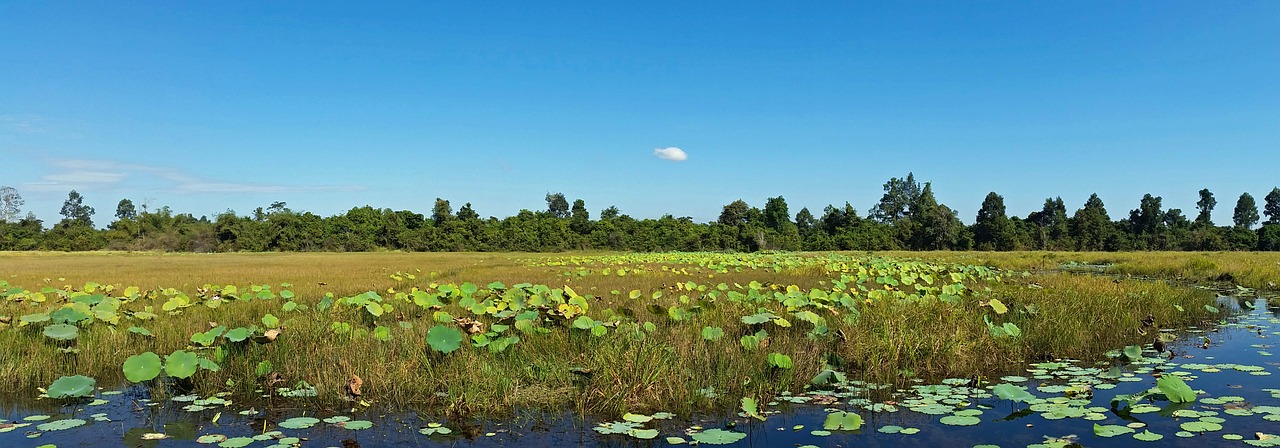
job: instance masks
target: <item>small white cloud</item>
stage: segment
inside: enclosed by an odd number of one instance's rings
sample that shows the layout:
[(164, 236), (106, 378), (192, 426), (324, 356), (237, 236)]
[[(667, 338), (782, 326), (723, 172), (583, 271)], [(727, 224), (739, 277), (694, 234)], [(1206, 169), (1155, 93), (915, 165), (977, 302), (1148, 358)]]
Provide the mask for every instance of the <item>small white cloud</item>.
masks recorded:
[(666, 148), (658, 148), (654, 150), (654, 155), (663, 160), (680, 161), (684, 161), (688, 159), (688, 157), (685, 151), (677, 147), (668, 147)]

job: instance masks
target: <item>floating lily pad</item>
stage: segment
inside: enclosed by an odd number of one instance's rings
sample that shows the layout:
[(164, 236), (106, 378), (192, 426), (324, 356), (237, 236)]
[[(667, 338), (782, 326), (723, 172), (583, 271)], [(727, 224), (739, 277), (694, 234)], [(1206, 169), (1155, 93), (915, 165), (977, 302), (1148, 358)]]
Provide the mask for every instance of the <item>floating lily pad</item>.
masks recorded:
[(698, 443), (713, 445), (719, 445), (735, 443), (748, 436), (744, 433), (731, 431), (715, 428), (691, 434), (691, 438)]
[(294, 417), (279, 423), (277, 426), (288, 429), (303, 429), (311, 427), (320, 422), (319, 419), (311, 417)]
[(150, 380), (156, 378), (162, 370), (162, 364), (159, 356), (151, 351), (129, 357), (123, 364), (122, 369), (125, 376), (129, 381), (136, 383)]
[(940, 418), (940, 423), (953, 426), (967, 426), (976, 425), (982, 421), (977, 417), (969, 416), (951, 415)]
[(51, 421), (37, 425), (36, 428), (41, 431), (52, 431), (65, 430), (85, 425), (87, 422), (81, 419), (66, 419), (62, 420)]
[(77, 398), (92, 396), (96, 385), (95, 379), (80, 375), (73, 376), (63, 376), (54, 381), (48, 388), (48, 397), (55, 399)]

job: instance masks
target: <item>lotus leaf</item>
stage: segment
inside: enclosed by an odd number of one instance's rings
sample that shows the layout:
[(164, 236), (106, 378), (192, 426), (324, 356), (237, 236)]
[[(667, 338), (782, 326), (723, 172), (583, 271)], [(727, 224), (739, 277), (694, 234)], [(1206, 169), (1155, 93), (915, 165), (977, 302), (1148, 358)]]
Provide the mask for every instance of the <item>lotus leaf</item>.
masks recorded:
[(1134, 429), (1125, 426), (1117, 425), (1100, 425), (1095, 423), (1093, 427), (1094, 434), (1101, 437), (1112, 437), (1124, 434), (1135, 433)]
[(254, 439), (250, 437), (237, 437), (233, 438), (230, 438), (223, 441), (217, 445), (221, 448), (241, 448), (249, 445), (254, 442)]
[(199, 357), (194, 353), (178, 350), (167, 356), (166, 355), (164, 369), (167, 375), (174, 378), (188, 378), (194, 374), (199, 367)]
[(87, 421), (80, 419), (66, 419), (62, 420), (59, 420), (43, 423), (36, 426), (39, 431), (52, 431), (65, 430), (85, 425)]
[(141, 327), (133, 326), (128, 329), (129, 332), (143, 336), (148, 337), (153, 337), (153, 335), (148, 329)]
[(981, 420), (977, 417), (970, 416), (951, 415), (940, 418), (940, 423), (953, 426), (969, 426), (978, 424)]
[(44, 336), (55, 340), (64, 341), (73, 340), (77, 338), (79, 331), (77, 327), (69, 324), (53, 324), (46, 327), (43, 332)]
[(629, 436), (640, 439), (654, 439), (659, 435), (659, 431), (656, 429), (634, 429), (627, 432)]
[(711, 445), (721, 445), (735, 443), (748, 436), (744, 433), (724, 430), (724, 429), (715, 428), (691, 434), (691, 438), (696, 442)]
[(293, 417), (279, 423), (277, 426), (288, 429), (303, 429), (311, 427), (320, 422), (320, 420), (312, 417)]
[(92, 378), (80, 375), (74, 376), (63, 376), (54, 381), (48, 388), (47, 393), (50, 398), (59, 399), (87, 397), (92, 396), (97, 382)]
[(1195, 401), (1196, 397), (1196, 393), (1180, 378), (1174, 375), (1163, 375), (1157, 381), (1157, 388), (1173, 403), (1187, 403)]
[(455, 328), (451, 327), (437, 325), (431, 328), (426, 335), (427, 343), (435, 350), (444, 353), (449, 353), (458, 349), (461, 345), (463, 338), (462, 332)]
[(275, 328), (280, 325), (279, 319), (275, 316), (271, 314), (267, 314), (262, 317), (261, 321), (266, 328)]
[(233, 328), (230, 332), (227, 332), (227, 340), (230, 340), (230, 342), (242, 342), (253, 334), (250, 329), (244, 328), (241, 326), (237, 326), (237, 328)]
[(725, 333), (720, 327), (715, 327), (707, 326), (702, 328), (702, 338), (707, 341), (715, 341), (719, 340), (724, 337)]
[(864, 422), (860, 414), (851, 412), (843, 412), (837, 411), (827, 415), (823, 424), (824, 429), (830, 431), (837, 430), (854, 431), (860, 429)]
[(160, 357), (151, 351), (129, 357), (123, 364), (122, 369), (125, 376), (129, 381), (136, 383), (151, 380), (157, 377), (161, 371), (162, 365)]
[(1026, 387), (1004, 383), (996, 385), (992, 388), (992, 392), (999, 398), (1009, 400), (1016, 402), (1028, 402), (1037, 398), (1028, 392)]
[(371, 421), (365, 420), (350, 420), (352, 421), (342, 422), (337, 425), (346, 429), (351, 430), (362, 430), (371, 428), (373, 425)]

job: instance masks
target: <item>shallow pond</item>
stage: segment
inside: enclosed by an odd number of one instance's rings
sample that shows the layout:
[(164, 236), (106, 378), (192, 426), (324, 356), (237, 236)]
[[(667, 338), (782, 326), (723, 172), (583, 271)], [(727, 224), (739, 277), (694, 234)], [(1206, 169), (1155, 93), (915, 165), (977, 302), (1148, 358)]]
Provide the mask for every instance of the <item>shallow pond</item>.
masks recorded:
[[(1091, 446), (1280, 446), (1280, 411), (1280, 359), (1271, 355), (1280, 330), (1280, 311), (1267, 309), (1264, 300), (1224, 299), (1219, 305), (1233, 316), (1214, 329), (1170, 332), (1169, 352), (1158, 354), (1148, 345), (1137, 358), (1118, 349), (1109, 361), (1089, 364), (1066, 360), (1028, 365), (1027, 371), (992, 379), (954, 379), (895, 390), (834, 377), (831, 389), (760, 404), (755, 416), (743, 414), (701, 419), (662, 414), (625, 416), (617, 421), (582, 420), (569, 415), (528, 414), (505, 421), (444, 422), (410, 412), (386, 415), (363, 411), (304, 408), (277, 397), (269, 406), (229, 403), (217, 397), (180, 396), (164, 402), (151, 402), (142, 387), (119, 392), (99, 391), (95, 400), (69, 405), (47, 400), (5, 398), (0, 417), (0, 446), (61, 446), (200, 447), (335, 446), (668, 446), (694, 442), (732, 446), (1004, 446)], [(1194, 391), (1194, 402), (1172, 404), (1171, 396), (1192, 393), (1177, 387), (1181, 382)]]

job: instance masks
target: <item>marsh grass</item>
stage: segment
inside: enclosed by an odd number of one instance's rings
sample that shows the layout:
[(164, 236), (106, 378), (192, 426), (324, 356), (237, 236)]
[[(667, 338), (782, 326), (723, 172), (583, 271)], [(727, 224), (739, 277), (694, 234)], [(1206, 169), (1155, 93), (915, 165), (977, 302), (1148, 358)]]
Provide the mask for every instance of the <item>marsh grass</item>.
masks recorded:
[[(303, 380), (317, 387), (316, 405), (345, 406), (343, 387), (353, 374), (365, 380), (362, 399), (386, 405), (415, 406), (445, 414), (502, 413), (521, 408), (574, 409), (582, 414), (733, 409), (743, 396), (766, 400), (783, 391), (801, 393), (827, 362), (857, 378), (879, 382), (999, 375), (1021, 367), (1025, 362), (1055, 357), (1098, 358), (1107, 350), (1150, 340), (1135, 331), (1144, 316), (1153, 315), (1161, 327), (1204, 323), (1212, 294), (1157, 282), (1044, 272), (1007, 278), (956, 304), (935, 300), (866, 304), (854, 324), (835, 311), (828, 313), (829, 334), (809, 336), (810, 324), (793, 320), (792, 327), (744, 324), (740, 319), (761, 305), (718, 300), (683, 322), (646, 310), (649, 304), (690, 307), (703, 292), (681, 290), (678, 283), (745, 285), (753, 281), (774, 287), (829, 288), (832, 274), (817, 265), (720, 271), (682, 264), (683, 273), (660, 269), (661, 263), (637, 262), (631, 275), (602, 275), (603, 269), (624, 264), (547, 265), (561, 256), (537, 254), (252, 254), (20, 253), (0, 255), (1, 280), (29, 289), (78, 287), (88, 281), (146, 288), (172, 287), (192, 294), (205, 284), (270, 285), (278, 293), (286, 282), (306, 309), (283, 311), (284, 299), (229, 301), (216, 309), (198, 305), (150, 321), (82, 327), (74, 355), (63, 354), (35, 328), (0, 327), (0, 358), (0, 375), (6, 395), (23, 394), (62, 375), (86, 374), (106, 386), (125, 383), (119, 367), (127, 357), (150, 350), (161, 355), (192, 347), (190, 336), (216, 324), (234, 327), (258, 325), (268, 312), (282, 319), (283, 334), (275, 343), (221, 343), (227, 354), (218, 372), (200, 371), (192, 383), (201, 395), (230, 390), (243, 400), (255, 400), (266, 387), (255, 371), (260, 362), (268, 361), (289, 386)], [(424, 344), (433, 314), (410, 303), (390, 302), (391, 292), (469, 281), (482, 286), (494, 280), (510, 285), (521, 282), (571, 288), (594, 297), (588, 315), (600, 320), (607, 310), (633, 314), (599, 337), (560, 321), (543, 322), (549, 334), (521, 334), (521, 342), (500, 353), (466, 345), (449, 355), (433, 351)], [(1061, 260), (1112, 261), (1149, 272), (1195, 262), (1206, 277), (1221, 271), (1243, 278), (1274, 278), (1266, 262), (1230, 254), (1128, 259), (1090, 254), (909, 253), (900, 255), (998, 266), (1018, 270), (1059, 265)], [(396, 308), (376, 319), (355, 307), (336, 306), (323, 313), (316, 308), (327, 292), (342, 297), (376, 290)], [(45, 311), (58, 304), (52, 300), (43, 304), (0, 302), (0, 317)], [(998, 323), (1012, 322), (1022, 329), (1022, 337), (996, 337), (983, 317)], [(763, 329), (768, 332), (767, 345), (747, 351), (738, 340)], [(771, 352), (789, 355), (795, 364), (789, 369), (772, 368), (766, 358)], [(726, 335), (718, 341), (703, 340), (701, 329), (719, 326)], [(377, 324), (390, 328), (391, 340), (384, 342), (369, 336)], [(995, 297), (1011, 310), (1000, 316), (983, 303)], [(156, 336), (150, 339), (124, 331), (130, 325), (143, 325)], [(329, 327), (334, 322), (350, 323), (355, 331), (336, 335)], [(454, 316), (470, 316), (453, 303), (443, 309)], [(166, 393), (161, 381), (151, 383), (156, 394)], [(642, 299), (629, 299), (630, 290), (643, 291)], [(163, 302), (128, 304), (130, 310)], [(212, 359), (212, 349), (197, 351)], [(1182, 268), (1168, 275), (1187, 275)]]

